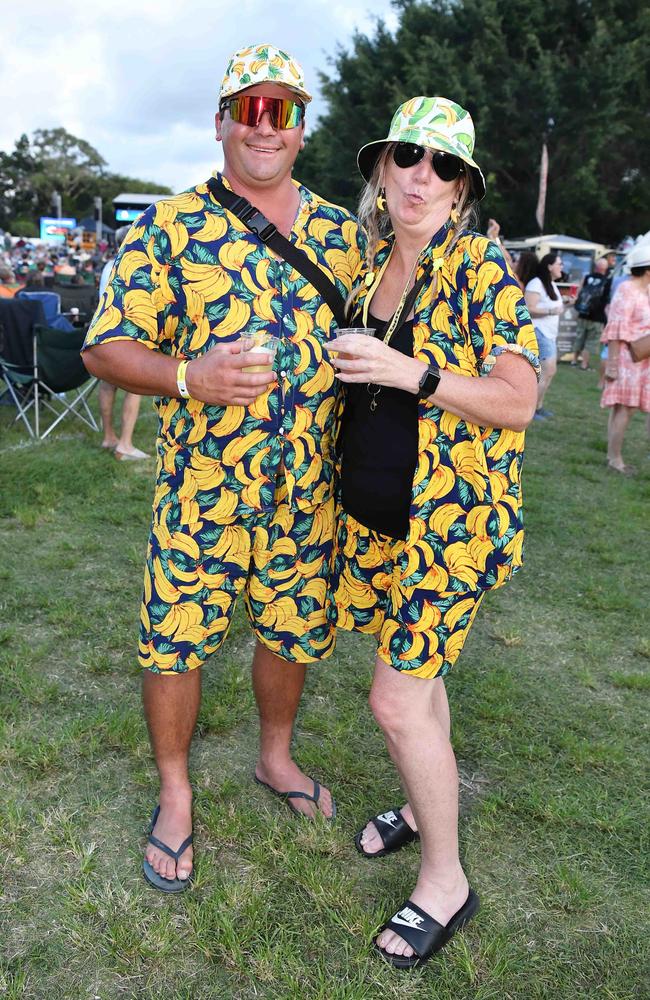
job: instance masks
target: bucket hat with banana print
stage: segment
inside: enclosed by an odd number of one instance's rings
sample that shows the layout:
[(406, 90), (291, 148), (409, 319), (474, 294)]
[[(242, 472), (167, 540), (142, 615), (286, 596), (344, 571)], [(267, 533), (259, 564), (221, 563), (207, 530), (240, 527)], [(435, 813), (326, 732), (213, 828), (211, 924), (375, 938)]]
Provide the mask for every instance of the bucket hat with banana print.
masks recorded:
[(384, 139), (374, 141), (363, 146), (358, 153), (358, 167), (365, 180), (369, 181), (377, 159), (388, 143), (410, 143), (457, 156), (469, 167), (475, 196), (480, 200), (484, 197), (486, 189), (483, 173), (473, 158), (475, 135), (473, 120), (469, 112), (456, 103), (443, 97), (431, 97), (417, 96), (400, 105), (392, 119), (388, 136)]

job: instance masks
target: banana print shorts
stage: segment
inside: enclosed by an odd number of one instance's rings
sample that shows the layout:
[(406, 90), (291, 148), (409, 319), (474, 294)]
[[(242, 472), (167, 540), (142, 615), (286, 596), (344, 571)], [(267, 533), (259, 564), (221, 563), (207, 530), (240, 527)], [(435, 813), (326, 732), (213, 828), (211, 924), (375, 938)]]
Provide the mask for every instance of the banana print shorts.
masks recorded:
[(326, 616), (326, 597), (333, 536), (334, 500), (307, 510), (291, 510), (284, 483), (277, 489), (275, 509), (227, 519), (227, 524), (206, 519), (187, 525), (168, 525), (165, 506), (155, 509), (146, 562), (138, 660), (141, 666), (155, 673), (185, 672), (202, 665), (226, 638), (238, 594), (243, 591), (246, 608), (255, 634), (261, 643), (284, 660), (305, 663), (320, 660), (330, 655), (335, 645), (335, 629)]
[(401, 581), (402, 571), (407, 562), (404, 553), (406, 542), (380, 534), (360, 524), (349, 514), (340, 510), (331, 581), (330, 617), (339, 628), (378, 635), (378, 657), (396, 669), (415, 677), (432, 678), (446, 675), (458, 658), (483, 596), (483, 591), (431, 591), (419, 585), (406, 586)]

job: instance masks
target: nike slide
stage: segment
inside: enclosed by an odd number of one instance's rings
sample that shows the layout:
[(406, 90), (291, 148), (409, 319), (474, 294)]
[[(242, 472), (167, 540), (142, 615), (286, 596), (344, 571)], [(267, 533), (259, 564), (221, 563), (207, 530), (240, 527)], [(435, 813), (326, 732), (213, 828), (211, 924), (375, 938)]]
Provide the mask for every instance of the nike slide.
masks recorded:
[[(369, 859), (379, 858), (396, 851), (414, 840), (419, 840), (419, 833), (410, 827), (398, 807), (396, 807), (381, 814), (371, 817), (360, 831), (355, 836), (354, 843), (357, 850), (361, 855)], [(376, 828), (384, 846), (379, 851), (372, 853), (364, 850), (361, 843), (361, 839), (368, 822), (372, 822)]]
[(395, 932), (413, 948), (415, 955), (409, 956), (391, 954), (374, 943), (374, 947), (384, 960), (398, 969), (408, 969), (415, 968), (425, 963), (430, 957), (441, 949), (478, 911), (480, 904), (478, 895), (470, 888), (468, 896), (464, 904), (451, 918), (445, 927), (410, 900), (392, 917), (382, 926), (380, 933), (387, 928)]
[[(147, 882), (155, 888), (166, 893), (179, 893), (188, 889), (194, 874), (193, 866), (187, 879), (168, 879), (158, 874), (145, 858), (143, 864), (143, 875)], [(159, 804), (153, 812), (148, 833), (148, 842), (162, 851), (177, 862), (183, 853), (194, 842), (192, 833), (184, 840), (177, 850), (173, 851), (170, 847), (153, 835), (153, 831), (160, 811)]]

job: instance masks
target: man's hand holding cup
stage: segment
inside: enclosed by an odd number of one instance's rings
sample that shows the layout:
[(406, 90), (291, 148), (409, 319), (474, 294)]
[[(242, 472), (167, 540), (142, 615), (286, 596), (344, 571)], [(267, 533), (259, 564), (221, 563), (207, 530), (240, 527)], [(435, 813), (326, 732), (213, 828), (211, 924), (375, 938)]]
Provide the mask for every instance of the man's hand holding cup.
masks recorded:
[[(239, 340), (214, 347), (202, 355), (192, 360), (186, 371), (187, 388), (191, 397), (215, 405), (249, 405), (269, 388), (275, 377), (272, 364), (280, 341), (262, 331), (242, 334)], [(251, 351), (254, 355), (255, 364), (251, 366)]]

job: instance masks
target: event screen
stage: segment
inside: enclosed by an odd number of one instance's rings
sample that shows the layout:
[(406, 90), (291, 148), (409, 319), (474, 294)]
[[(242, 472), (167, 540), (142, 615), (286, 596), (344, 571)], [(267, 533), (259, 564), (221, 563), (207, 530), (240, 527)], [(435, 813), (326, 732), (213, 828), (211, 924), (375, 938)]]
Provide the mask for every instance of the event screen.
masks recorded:
[(74, 229), (77, 224), (75, 218), (62, 218), (40, 217), (40, 239), (50, 242), (61, 243), (65, 243), (67, 233)]

